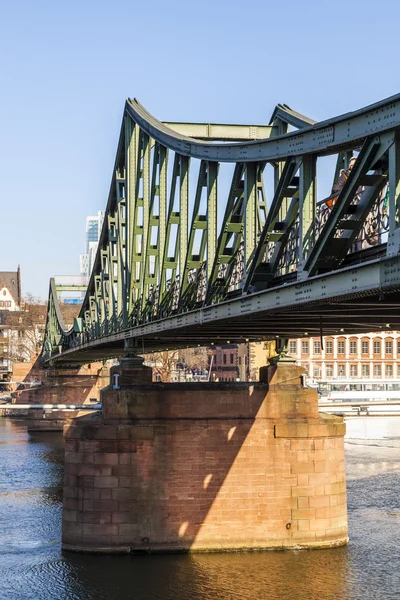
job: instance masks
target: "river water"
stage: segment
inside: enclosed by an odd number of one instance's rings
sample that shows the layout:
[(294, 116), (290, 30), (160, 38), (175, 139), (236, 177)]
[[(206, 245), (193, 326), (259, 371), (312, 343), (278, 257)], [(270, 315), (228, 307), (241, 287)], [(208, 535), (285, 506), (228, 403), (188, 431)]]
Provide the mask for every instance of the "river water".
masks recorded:
[(60, 546), (63, 463), (63, 446), (61, 434), (52, 433), (29, 435), (21, 422), (0, 418), (0, 600), (210, 600), (392, 600), (400, 598), (400, 436), (377, 441), (359, 439), (346, 441), (350, 541), (349, 546), (330, 550), (252, 553), (131, 556), (92, 556), (62, 552)]

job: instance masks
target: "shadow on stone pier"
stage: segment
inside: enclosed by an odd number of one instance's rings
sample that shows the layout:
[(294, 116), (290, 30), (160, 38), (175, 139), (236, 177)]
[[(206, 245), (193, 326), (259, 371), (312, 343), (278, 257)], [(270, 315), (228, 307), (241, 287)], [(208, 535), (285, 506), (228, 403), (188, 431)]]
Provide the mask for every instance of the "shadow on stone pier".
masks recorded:
[(66, 427), (65, 482), (64, 486), (63, 549), (91, 552), (177, 552), (337, 546), (347, 543), (347, 519), (343, 439), (346, 426), (341, 418), (318, 414), (317, 391), (300, 385), (303, 369), (292, 364), (277, 364), (264, 369), (264, 383), (207, 383), (169, 384), (151, 383), (151, 371), (145, 367), (124, 365), (111, 368), (111, 379), (120, 388), (106, 387), (102, 392), (103, 414), (79, 418)]

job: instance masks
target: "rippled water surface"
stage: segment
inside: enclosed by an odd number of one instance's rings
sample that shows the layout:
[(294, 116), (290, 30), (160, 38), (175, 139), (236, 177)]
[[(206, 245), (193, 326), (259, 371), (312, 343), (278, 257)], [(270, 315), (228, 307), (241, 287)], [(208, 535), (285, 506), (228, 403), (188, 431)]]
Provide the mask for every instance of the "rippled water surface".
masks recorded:
[(46, 434), (28, 435), (24, 426), (8, 419), (0, 419), (0, 600), (126, 600), (193, 600), (304, 600), (371, 599), (388, 600), (400, 598), (400, 437), (377, 442), (356, 440), (346, 442), (350, 538), (350, 544), (343, 548), (316, 551), (146, 556), (96, 556), (62, 553), (60, 547), (62, 462), (63, 450), (61, 434)]

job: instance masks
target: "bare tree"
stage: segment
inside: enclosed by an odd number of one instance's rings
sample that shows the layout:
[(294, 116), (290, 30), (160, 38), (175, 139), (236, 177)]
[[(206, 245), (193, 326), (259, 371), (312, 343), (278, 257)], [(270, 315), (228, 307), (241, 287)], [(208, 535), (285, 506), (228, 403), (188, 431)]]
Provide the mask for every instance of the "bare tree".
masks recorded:
[(40, 353), (42, 345), (46, 321), (47, 306), (43, 301), (28, 294), (25, 298), (22, 311), (8, 311), (3, 313), (4, 323), (8, 332), (8, 345), (6, 349), (8, 359), (14, 362), (22, 362), (29, 361)]
[(156, 352), (145, 355), (145, 359), (147, 363), (151, 365), (153, 369), (153, 375), (155, 375), (155, 378), (163, 382), (167, 382), (171, 380), (172, 373), (176, 368), (179, 358), (179, 350)]
[(201, 371), (208, 369), (211, 351), (205, 347), (197, 347), (195, 348), (190, 348), (157, 352), (145, 355), (146, 362), (152, 366), (155, 378), (165, 382), (171, 381), (173, 373), (178, 370), (185, 372), (196, 370)]
[(189, 348), (181, 350), (180, 353), (181, 362), (183, 362), (187, 367), (189, 369), (205, 370), (209, 368), (210, 359), (212, 354), (212, 350), (206, 347), (197, 347), (193, 348)]

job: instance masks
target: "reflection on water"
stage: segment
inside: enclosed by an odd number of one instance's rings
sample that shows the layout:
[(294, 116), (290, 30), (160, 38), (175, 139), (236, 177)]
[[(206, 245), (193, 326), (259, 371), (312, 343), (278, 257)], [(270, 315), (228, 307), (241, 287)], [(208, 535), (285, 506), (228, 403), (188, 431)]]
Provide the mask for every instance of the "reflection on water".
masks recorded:
[(102, 556), (62, 553), (60, 549), (62, 461), (63, 447), (61, 434), (28, 435), (24, 426), (7, 419), (0, 419), (0, 598), (15, 600), (118, 600), (188, 599), (210, 600), (283, 600), (394, 599), (400, 597), (400, 588), (397, 572), (400, 555), (398, 540), (400, 520), (398, 475), (400, 470), (400, 439), (393, 439), (370, 445), (365, 442), (347, 443), (348, 496), (351, 543), (347, 547), (330, 550), (251, 553), (135, 556)]

